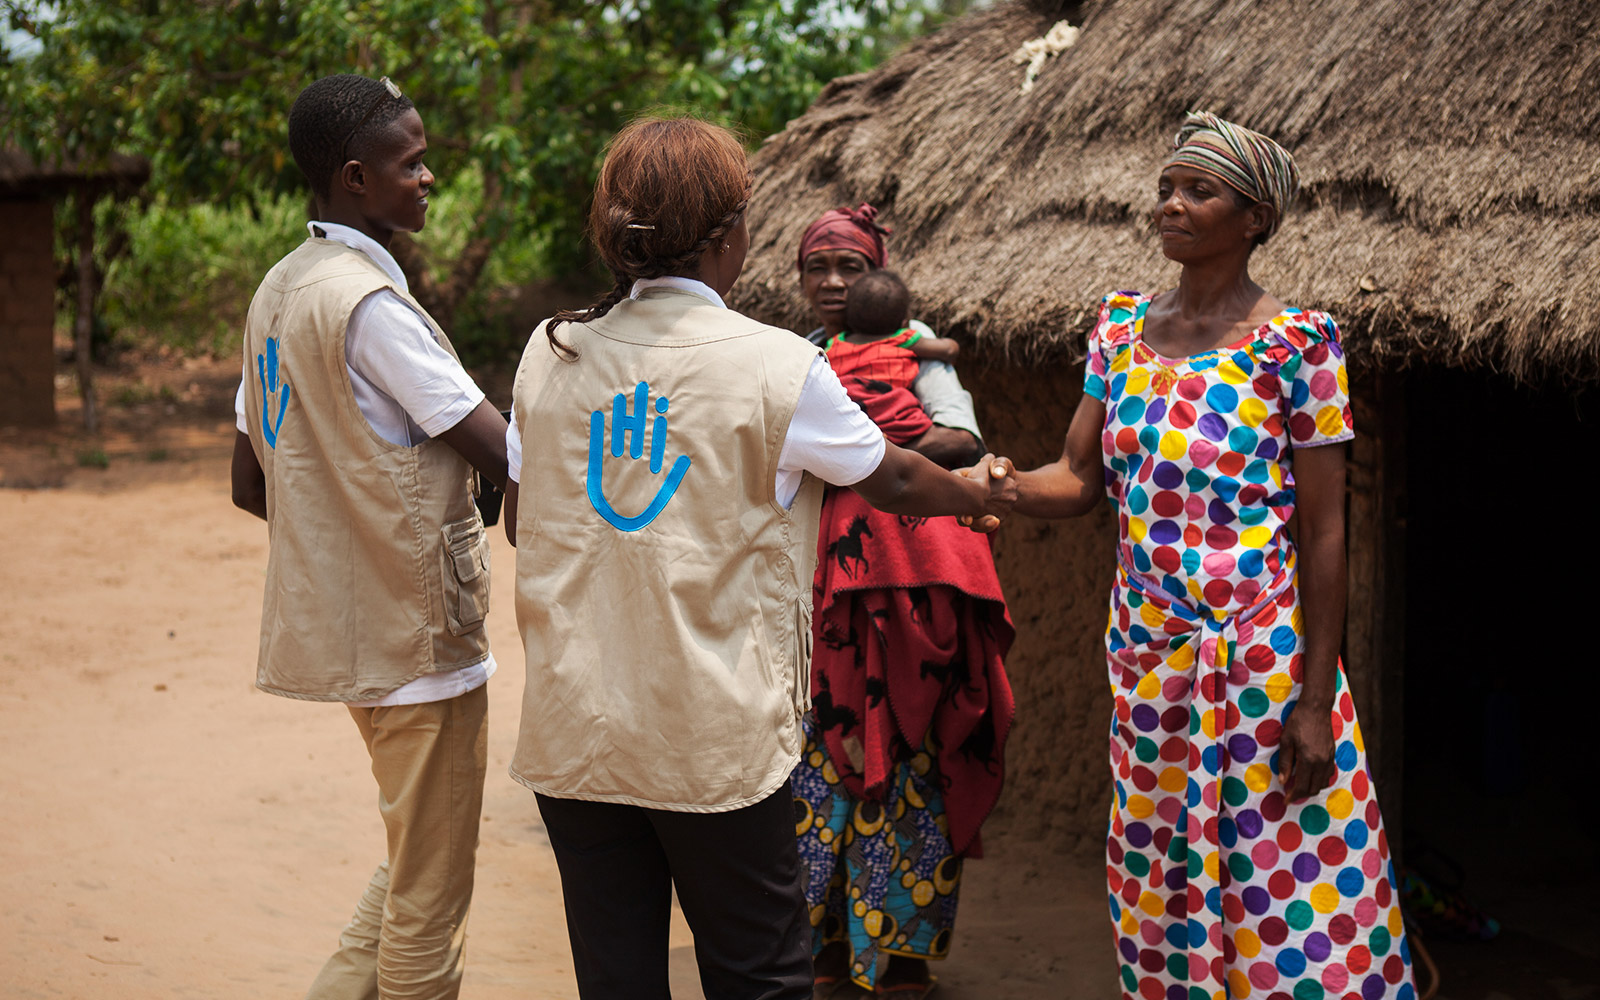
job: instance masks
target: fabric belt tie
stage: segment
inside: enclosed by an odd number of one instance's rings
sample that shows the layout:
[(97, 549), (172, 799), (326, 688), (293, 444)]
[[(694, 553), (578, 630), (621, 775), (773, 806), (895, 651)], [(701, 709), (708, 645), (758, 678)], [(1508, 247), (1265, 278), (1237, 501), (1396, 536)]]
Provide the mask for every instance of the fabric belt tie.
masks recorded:
[[(1200, 852), (1205, 845), (1217, 843), (1227, 722), (1227, 682), (1240, 627), (1296, 586), (1296, 552), (1290, 547), (1282, 569), (1254, 603), (1239, 611), (1205, 610), (1175, 595), (1131, 567), (1119, 547), (1119, 585), (1139, 595), (1145, 601), (1170, 611), (1162, 627), (1169, 640), (1168, 666), (1180, 667), (1186, 649), (1195, 668), (1192, 683), (1188, 765), (1190, 776), (1183, 824), (1177, 824), (1187, 842), (1190, 982), (1200, 983), (1219, 978), (1213, 972), (1222, 962), (1220, 851)], [(1207, 751), (1217, 755), (1216, 777), (1202, 787), (1192, 775), (1205, 772), (1200, 762)], [(1193, 917), (1206, 909), (1219, 919), (1202, 924)]]

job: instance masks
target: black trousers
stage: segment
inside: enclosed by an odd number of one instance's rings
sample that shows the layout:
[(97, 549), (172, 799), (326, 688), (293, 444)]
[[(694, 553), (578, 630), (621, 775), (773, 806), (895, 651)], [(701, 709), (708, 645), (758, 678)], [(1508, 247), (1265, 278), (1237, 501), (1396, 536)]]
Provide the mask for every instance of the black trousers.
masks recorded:
[(538, 804), (559, 866), (579, 994), (585, 1000), (669, 1000), (667, 953), (672, 888), (675, 884), (680, 905), (692, 933), (706, 1000), (808, 1000), (812, 991), (811, 933), (801, 883), (791, 791), (788, 783), (757, 804), (723, 813), (687, 813), (537, 795)]

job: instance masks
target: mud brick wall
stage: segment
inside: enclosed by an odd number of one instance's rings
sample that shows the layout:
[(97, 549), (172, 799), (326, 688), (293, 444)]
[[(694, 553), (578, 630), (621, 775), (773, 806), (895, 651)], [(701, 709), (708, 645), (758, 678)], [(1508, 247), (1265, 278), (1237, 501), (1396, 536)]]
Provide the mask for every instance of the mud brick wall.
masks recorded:
[[(1005, 665), (1017, 699), (1017, 718), (1006, 750), (1006, 788), (985, 830), (1091, 856), (1103, 851), (1112, 792), (1108, 759), (1108, 734), (1112, 710), (1103, 643), (1109, 593), (1115, 570), (1115, 524), (1108, 504), (1077, 520), (1048, 522), (1016, 517), (995, 534), (995, 561), (1018, 636)], [(963, 382), (972, 393), (987, 447), (1027, 469), (1059, 458), (1067, 428), (1081, 395), (1082, 365), (984, 367), (980, 364), (959, 366)]]
[(0, 426), (46, 426), (55, 422), (53, 328), (55, 316), (54, 204), (49, 199), (0, 201), (0, 288)]

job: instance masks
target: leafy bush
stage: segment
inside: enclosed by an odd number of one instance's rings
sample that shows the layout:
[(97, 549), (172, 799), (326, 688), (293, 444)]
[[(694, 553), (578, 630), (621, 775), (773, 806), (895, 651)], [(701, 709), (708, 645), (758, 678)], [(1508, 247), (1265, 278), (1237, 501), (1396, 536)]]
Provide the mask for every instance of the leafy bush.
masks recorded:
[[(248, 304), (267, 270), (306, 237), (308, 198), (281, 195), (246, 205), (178, 204), (160, 197), (143, 204), (99, 205), (101, 232), (121, 230), (127, 239), (121, 252), (107, 265), (99, 315), (122, 345), (165, 345), (182, 352), (229, 356), (238, 351)], [(457, 312), (451, 338), (468, 362), (500, 359), (519, 346), (527, 331), (509, 329), (504, 304), (513, 288), (548, 272), (542, 241), (525, 236), (505, 238), (495, 246), (480, 281)], [(469, 169), (454, 177), (442, 176), (430, 199), (429, 223), (420, 240), (439, 278), (466, 242), (483, 197), (483, 183), (476, 170)]]
[[(900, 44), (966, 9), (974, 0), (578, 0), (476, 4), (436, 0), (203, 2), (188, 0), (0, 0), (10, 34), (0, 49), (0, 145), (15, 145), (38, 159), (93, 162), (113, 151), (137, 152), (151, 159), (149, 219), (120, 208), (132, 248), (113, 263), (106, 310), (115, 327), (154, 332), (185, 350), (221, 350), (236, 338), (243, 304), (270, 263), (298, 242), (305, 190), (285, 148), (286, 118), (295, 94), (317, 76), (339, 71), (392, 76), (416, 103), (431, 136), (430, 166), (460, 178), (461, 209), (436, 213), (465, 227), (428, 238), (430, 259), (453, 279), (417, 294), (473, 350), (504, 351), (493, 319), (499, 280), (520, 284), (537, 261), (549, 277), (584, 267), (583, 215), (606, 138), (642, 109), (665, 106), (687, 107), (737, 124), (756, 137), (777, 132), (835, 76), (869, 69)], [(464, 210), (470, 179), (479, 191), (471, 213)], [(493, 250), (485, 274), (476, 271), (486, 245)]]
[(252, 207), (224, 208), (207, 204), (174, 204), (158, 197), (146, 205), (102, 203), (102, 226), (122, 227), (127, 239), (126, 251), (108, 264), (100, 307), (102, 316), (119, 338), (137, 343), (163, 343), (188, 353), (230, 354), (237, 352), (248, 302), (268, 268), (303, 239), (307, 200), (286, 195), (259, 201)]

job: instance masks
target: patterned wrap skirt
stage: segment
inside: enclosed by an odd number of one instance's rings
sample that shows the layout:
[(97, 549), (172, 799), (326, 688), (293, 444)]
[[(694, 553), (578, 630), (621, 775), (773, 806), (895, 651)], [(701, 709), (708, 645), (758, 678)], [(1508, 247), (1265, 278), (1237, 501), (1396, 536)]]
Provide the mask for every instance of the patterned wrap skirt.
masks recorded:
[(1109, 742), (1115, 792), (1107, 844), (1109, 898), (1124, 998), (1145, 1000), (1415, 1000), (1411, 959), (1398, 905), (1392, 861), (1342, 663), (1331, 721), (1337, 770), (1332, 785), (1298, 804), (1288, 803), (1276, 775), (1281, 730), (1301, 691), (1304, 630), (1292, 555), (1281, 577), (1254, 606), (1231, 616), (1187, 606), (1122, 566), (1112, 593), (1107, 634), (1108, 667), (1115, 707)]
[(834, 942), (848, 947), (850, 979), (868, 990), (875, 988), (879, 955), (899, 955), (925, 959), (943, 959), (948, 955), (958, 902), (963, 860), (952, 848), (935, 755), (922, 748), (897, 765), (880, 801), (851, 796), (827, 756), (827, 743), (818, 736), (812, 714), (804, 719), (806, 742), (801, 763), (792, 776), (799, 852), (807, 880), (805, 889), (813, 935), (813, 953)]

